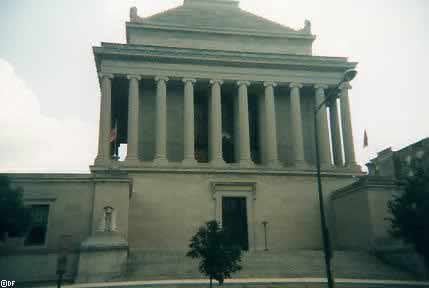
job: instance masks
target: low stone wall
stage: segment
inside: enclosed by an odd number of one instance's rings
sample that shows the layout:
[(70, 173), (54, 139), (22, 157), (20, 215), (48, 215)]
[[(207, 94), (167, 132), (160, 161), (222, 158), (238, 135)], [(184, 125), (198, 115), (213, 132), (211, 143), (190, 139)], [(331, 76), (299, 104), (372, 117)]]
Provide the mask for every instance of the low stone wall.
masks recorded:
[(390, 217), (388, 209), (388, 202), (393, 199), (393, 195), (401, 194), (402, 188), (397, 182), (390, 178), (364, 176), (359, 181), (333, 192), (330, 198), (333, 209), (334, 226), (335, 230), (334, 240), (335, 246), (339, 249), (347, 249), (373, 251), (377, 243), (391, 243), (393, 240), (388, 232), (390, 228), (390, 222), (386, 219)]
[[(56, 281), (57, 277), (56, 271), (58, 254), (54, 251), (21, 251), (23, 252), (0, 255), (0, 279), (17, 281), (18, 283), (27, 282), (45, 282)], [(69, 253), (68, 259), (66, 273), (62, 278), (66, 281), (72, 281), (77, 273), (78, 258), (79, 256), (78, 252)]]

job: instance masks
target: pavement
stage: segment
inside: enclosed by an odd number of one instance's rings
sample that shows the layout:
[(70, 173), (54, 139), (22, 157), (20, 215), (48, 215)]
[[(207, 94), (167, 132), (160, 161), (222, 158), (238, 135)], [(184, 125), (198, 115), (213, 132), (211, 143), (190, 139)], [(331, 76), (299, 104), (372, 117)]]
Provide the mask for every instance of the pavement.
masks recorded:
[[(317, 278), (304, 277), (300, 278), (251, 278), (229, 279), (225, 280), (224, 286), (258, 287), (322, 287), (326, 287), (326, 278)], [(209, 279), (182, 279), (178, 280), (162, 280), (140, 281), (109, 282), (103, 283), (95, 283), (66, 285), (62, 288), (100, 288), (117, 287), (123, 288), (128, 287), (132, 288), (147, 287), (202, 287), (200, 286), (207, 287), (209, 283)], [(384, 287), (406, 288), (417, 287), (429, 287), (429, 281), (411, 281), (389, 280), (355, 279), (336, 278), (336, 287), (375, 287), (379, 288)], [(214, 285), (214, 286), (218, 286), (216, 281)], [(57, 286), (52, 286), (50, 287), (54, 288)]]

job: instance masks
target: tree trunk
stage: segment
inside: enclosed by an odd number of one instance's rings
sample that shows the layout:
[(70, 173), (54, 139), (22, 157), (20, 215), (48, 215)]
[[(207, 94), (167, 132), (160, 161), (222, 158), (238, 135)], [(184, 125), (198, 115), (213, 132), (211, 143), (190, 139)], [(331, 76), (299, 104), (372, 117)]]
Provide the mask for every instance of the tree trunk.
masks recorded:
[(210, 286), (208, 287), (212, 288), (212, 277), (210, 277)]

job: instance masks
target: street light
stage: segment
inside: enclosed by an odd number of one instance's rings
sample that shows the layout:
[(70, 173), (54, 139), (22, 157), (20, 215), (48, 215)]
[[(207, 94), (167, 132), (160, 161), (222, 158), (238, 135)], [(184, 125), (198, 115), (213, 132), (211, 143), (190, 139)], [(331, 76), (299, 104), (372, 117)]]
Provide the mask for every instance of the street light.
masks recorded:
[(318, 131), (318, 127), (317, 114), (323, 106), (327, 103), (335, 100), (340, 97), (339, 89), (342, 84), (350, 81), (354, 79), (357, 73), (357, 71), (353, 69), (349, 69), (345, 71), (342, 79), (331, 93), (328, 94), (322, 103), (315, 107), (313, 112), (314, 124), (315, 142), (316, 156), (317, 178), (320, 214), (322, 235), (326, 269), (327, 279), (329, 288), (334, 288), (335, 286), (334, 278), (332, 274), (331, 267), (332, 250), (330, 240), (329, 232), (326, 223), (324, 208), (324, 203), (323, 198), (321, 177), (320, 164), (319, 146)]

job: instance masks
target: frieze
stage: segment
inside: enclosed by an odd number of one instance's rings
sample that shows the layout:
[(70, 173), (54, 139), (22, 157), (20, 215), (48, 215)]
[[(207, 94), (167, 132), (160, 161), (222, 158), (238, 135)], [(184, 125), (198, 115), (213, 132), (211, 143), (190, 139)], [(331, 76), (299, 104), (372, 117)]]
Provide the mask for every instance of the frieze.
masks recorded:
[(119, 44), (109, 44), (103, 43), (101, 47), (94, 47), (94, 52), (98, 70), (99, 70), (102, 59), (125, 60), (129, 59), (162, 63), (181, 63), (228, 66), (247, 67), (251, 68), (256, 67), (260, 68), (295, 69), (329, 71), (343, 71), (346, 69), (355, 68), (358, 63), (352, 62), (347, 62), (347, 58), (313, 56), (274, 54), (245, 53), (237, 52), (215, 51), (179, 48), (173, 48), (146, 46), (139, 46)]

